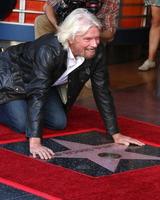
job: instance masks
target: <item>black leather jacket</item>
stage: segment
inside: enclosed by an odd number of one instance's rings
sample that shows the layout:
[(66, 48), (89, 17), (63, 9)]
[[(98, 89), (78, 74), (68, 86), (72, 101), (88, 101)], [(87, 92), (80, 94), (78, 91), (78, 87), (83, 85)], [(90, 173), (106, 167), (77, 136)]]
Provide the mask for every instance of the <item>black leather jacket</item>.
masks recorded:
[[(53, 84), (63, 73), (66, 69), (67, 53), (57, 39), (53, 34), (48, 34), (32, 42), (29, 42), (10, 47), (0, 54), (0, 104), (2, 104), (12, 100), (25, 98), (28, 102), (28, 124), (26, 132), (26, 137), (41, 137), (43, 113), (41, 111), (49, 90)], [(93, 93), (96, 103), (108, 132), (111, 134), (117, 133), (118, 129), (114, 105), (112, 97), (109, 88), (108, 71), (106, 63), (106, 56), (104, 53), (103, 45), (99, 45), (95, 57), (89, 60), (85, 60), (83, 64), (69, 74), (68, 81), (68, 101), (65, 107), (69, 110), (75, 101), (84, 85), (86, 81), (90, 78), (92, 82)]]

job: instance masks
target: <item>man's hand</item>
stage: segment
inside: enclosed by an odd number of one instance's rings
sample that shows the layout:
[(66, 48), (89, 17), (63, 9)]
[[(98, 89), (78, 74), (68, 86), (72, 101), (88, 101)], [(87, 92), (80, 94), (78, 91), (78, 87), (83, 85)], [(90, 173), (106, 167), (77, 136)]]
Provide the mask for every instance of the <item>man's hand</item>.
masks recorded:
[(54, 156), (54, 152), (50, 149), (46, 147), (41, 144), (41, 139), (39, 138), (30, 138), (29, 140), (29, 144), (30, 152), (33, 156), (35, 158), (46, 159), (44, 160), (50, 159)]
[(146, 145), (145, 144), (136, 139), (123, 135), (119, 133), (116, 134), (114, 134), (113, 137), (115, 143), (123, 144), (129, 146), (129, 144), (134, 144), (140, 146)]
[(102, 31), (100, 36), (102, 40), (102, 41), (107, 42), (111, 42), (114, 38), (114, 36), (115, 32), (110, 32), (112, 31), (103, 30), (105, 31)]

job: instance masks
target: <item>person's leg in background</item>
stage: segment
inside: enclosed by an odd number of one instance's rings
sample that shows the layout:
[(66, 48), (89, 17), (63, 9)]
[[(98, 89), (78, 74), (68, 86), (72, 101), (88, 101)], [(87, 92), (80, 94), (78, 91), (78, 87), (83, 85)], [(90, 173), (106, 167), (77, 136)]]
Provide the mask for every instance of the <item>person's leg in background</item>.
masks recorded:
[(151, 26), (149, 34), (149, 53), (148, 58), (138, 69), (142, 71), (146, 71), (150, 69), (155, 67), (156, 65), (155, 59), (156, 57), (157, 51), (160, 41), (160, 6), (151, 6), (152, 19)]
[(35, 39), (36, 39), (47, 33), (55, 33), (56, 31), (56, 29), (48, 19), (46, 15), (44, 14), (42, 15), (40, 15), (35, 18), (34, 28), (35, 34)]

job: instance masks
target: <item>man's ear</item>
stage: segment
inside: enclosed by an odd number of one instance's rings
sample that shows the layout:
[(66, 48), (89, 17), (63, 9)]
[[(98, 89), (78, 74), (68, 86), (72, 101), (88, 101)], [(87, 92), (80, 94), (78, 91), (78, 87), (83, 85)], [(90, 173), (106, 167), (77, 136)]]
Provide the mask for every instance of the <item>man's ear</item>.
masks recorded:
[(71, 39), (68, 39), (68, 44), (73, 44), (74, 41), (73, 38), (69, 38)]

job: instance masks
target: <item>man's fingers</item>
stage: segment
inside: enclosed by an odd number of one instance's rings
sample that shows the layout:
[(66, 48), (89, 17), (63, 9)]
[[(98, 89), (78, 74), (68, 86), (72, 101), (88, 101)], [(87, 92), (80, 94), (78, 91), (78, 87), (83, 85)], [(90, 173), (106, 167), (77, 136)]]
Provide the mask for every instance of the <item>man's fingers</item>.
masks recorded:
[(34, 158), (39, 158), (44, 160), (45, 158), (45, 160), (53, 158), (53, 157), (55, 153), (50, 149), (44, 146), (39, 147), (34, 149), (33, 148), (31, 152)]
[(36, 158), (36, 153), (32, 153), (31, 151), (33, 158)]
[(51, 154), (51, 150), (50, 152), (47, 148), (43, 148), (43, 150), (42, 148), (40, 152), (37, 152), (38, 155), (39, 153), (40, 158), (43, 159), (48, 160), (46, 159), (51, 159), (52, 158), (54, 154), (52, 152)]
[[(40, 151), (35, 154), (38, 155), (39, 158), (42, 159), (47, 159), (47, 156), (42, 152), (44, 151)], [(36, 157), (37, 157), (37, 156), (36, 155)]]
[(141, 146), (146, 145), (138, 140), (130, 138), (128, 138), (128, 142), (132, 144), (139, 145), (137, 146)]
[[(50, 159), (56, 154), (52, 151), (52, 150), (46, 147), (43, 148), (43, 152), (45, 159)], [(48, 158), (46, 158), (46, 157), (47, 157)]]
[(146, 145), (145, 144), (136, 139), (123, 135), (119, 133), (114, 135), (113, 136), (115, 143), (123, 144), (128, 146), (130, 144), (134, 144), (140, 146)]
[(133, 143), (139, 146), (144, 146), (145, 144), (139, 141), (136, 141)]
[(46, 148), (50, 155), (52, 155), (52, 156), (56, 154), (50, 149), (46, 147)]
[(123, 141), (122, 145), (123, 144), (127, 146), (129, 146), (130, 143), (126, 141)]

